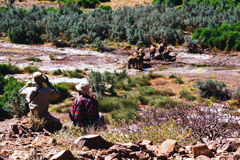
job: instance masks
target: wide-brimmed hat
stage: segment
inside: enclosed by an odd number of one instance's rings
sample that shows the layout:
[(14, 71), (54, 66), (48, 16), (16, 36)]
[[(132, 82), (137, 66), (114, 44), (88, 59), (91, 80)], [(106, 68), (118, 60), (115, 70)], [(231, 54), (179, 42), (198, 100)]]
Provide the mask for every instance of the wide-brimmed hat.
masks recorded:
[(87, 82), (83, 82), (79, 83), (77, 86), (76, 84), (76, 88), (80, 93), (85, 94), (90, 94), (91, 92), (91, 85)]
[(41, 72), (37, 71), (39, 72), (34, 72), (33, 74), (32, 83), (38, 84), (39, 85), (43, 83), (45, 79), (44, 78)]

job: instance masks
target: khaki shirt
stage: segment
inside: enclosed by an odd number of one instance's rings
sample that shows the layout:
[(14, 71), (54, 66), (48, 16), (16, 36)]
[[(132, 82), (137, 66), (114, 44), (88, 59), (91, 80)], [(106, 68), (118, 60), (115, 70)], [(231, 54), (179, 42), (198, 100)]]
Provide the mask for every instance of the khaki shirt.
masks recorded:
[(20, 91), (20, 94), (29, 102), (34, 96), (34, 98), (29, 105), (30, 110), (33, 114), (36, 110), (38, 113), (39, 118), (45, 118), (46, 120), (50, 118), (50, 114), (48, 111), (49, 106), (49, 102), (51, 99), (55, 99), (59, 97), (61, 95), (52, 89), (48, 87), (42, 87), (39, 91), (35, 97), (35, 95), (39, 88), (39, 86), (37, 85), (33, 86), (29, 86), (25, 85)]

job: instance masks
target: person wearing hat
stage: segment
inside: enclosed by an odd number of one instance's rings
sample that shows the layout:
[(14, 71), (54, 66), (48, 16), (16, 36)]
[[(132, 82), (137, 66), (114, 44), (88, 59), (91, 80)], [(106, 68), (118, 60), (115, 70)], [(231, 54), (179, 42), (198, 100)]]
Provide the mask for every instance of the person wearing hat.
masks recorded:
[(74, 100), (72, 107), (69, 114), (70, 118), (73, 122), (73, 125), (76, 125), (80, 127), (84, 127), (84, 128), (93, 126), (96, 127), (94, 128), (99, 127), (100, 123), (103, 123), (104, 121), (102, 116), (99, 116), (99, 114), (98, 107), (99, 109), (98, 101), (91, 95), (92, 91), (91, 90), (91, 86), (88, 82), (84, 81), (76, 85), (77, 92), (78, 90), (80, 96)]
[[(47, 76), (43, 76), (41, 72), (37, 72), (33, 73), (33, 79), (26, 83), (26, 85), (21, 88), (20, 93), (27, 101), (29, 104), (29, 109), (30, 111), (28, 115), (29, 116), (37, 114), (37, 115), (41, 120), (43, 117), (46, 122), (46, 124), (60, 123), (61, 125), (59, 118), (56, 117), (50, 114), (48, 110), (49, 106), (49, 102), (51, 99), (55, 99), (59, 97), (60, 96), (60, 92), (50, 83)], [(47, 87), (43, 87), (43, 83), (44, 83), (48, 86)]]

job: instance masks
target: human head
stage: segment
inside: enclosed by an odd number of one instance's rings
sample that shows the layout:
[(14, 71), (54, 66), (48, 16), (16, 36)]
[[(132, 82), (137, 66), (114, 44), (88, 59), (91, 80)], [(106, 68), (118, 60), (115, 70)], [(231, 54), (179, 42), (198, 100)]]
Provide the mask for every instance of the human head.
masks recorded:
[(87, 95), (91, 93), (91, 85), (87, 82), (82, 82), (77, 85), (76, 86), (77, 91), (81, 94)]
[(33, 74), (32, 83), (39, 85), (41, 85), (45, 80), (41, 72), (37, 71), (39, 72), (34, 72)]

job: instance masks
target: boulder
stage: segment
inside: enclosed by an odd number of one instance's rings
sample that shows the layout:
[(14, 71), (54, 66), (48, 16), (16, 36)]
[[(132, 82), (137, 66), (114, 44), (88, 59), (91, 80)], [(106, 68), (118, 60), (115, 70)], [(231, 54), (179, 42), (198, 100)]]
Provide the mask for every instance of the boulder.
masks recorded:
[(136, 144), (134, 144), (130, 142), (129, 143), (125, 143), (122, 145), (128, 149), (132, 150), (133, 151), (139, 151), (140, 150), (140, 146)]
[(175, 148), (177, 144), (177, 143), (176, 141), (171, 139), (167, 139), (167, 140), (163, 142), (160, 146), (158, 150), (158, 153), (167, 155), (168, 157), (174, 153), (175, 152)]
[(74, 144), (75, 144), (81, 148), (84, 146), (88, 147), (90, 149), (107, 149), (114, 145), (113, 144), (109, 142), (108, 142), (105, 140), (99, 135), (87, 135), (85, 136), (79, 137), (79, 138), (75, 140)]
[(194, 145), (192, 148), (193, 152), (193, 157), (195, 158), (201, 155), (204, 155), (210, 158), (214, 157), (214, 155), (213, 154), (207, 146), (206, 144), (196, 144), (198, 145)]
[(70, 153), (72, 152), (68, 150), (64, 150), (60, 152), (53, 156), (50, 160), (75, 160), (75, 159), (72, 153)]
[(235, 141), (228, 141), (224, 143), (220, 148), (220, 150), (230, 152), (234, 152), (238, 149), (239, 145), (240, 144)]
[(48, 136), (40, 135), (39, 135), (34, 139), (33, 144), (39, 145), (40, 146), (45, 144), (50, 145), (55, 145), (56, 144), (56, 140)]

